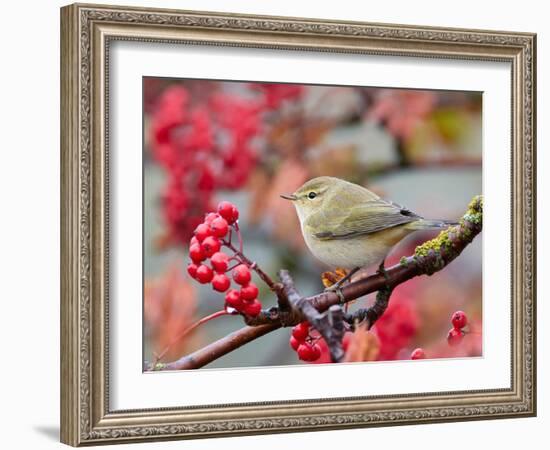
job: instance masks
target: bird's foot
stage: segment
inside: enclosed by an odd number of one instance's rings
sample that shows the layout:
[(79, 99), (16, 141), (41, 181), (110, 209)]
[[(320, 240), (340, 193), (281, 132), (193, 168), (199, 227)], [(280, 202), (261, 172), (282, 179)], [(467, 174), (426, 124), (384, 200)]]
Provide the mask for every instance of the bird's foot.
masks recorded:
[(344, 304), (345, 302), (345, 297), (342, 291), (341, 287), (342, 286), (337, 283), (329, 287), (325, 288), (325, 292), (335, 292), (337, 295), (339, 299), (339, 303)]
[(355, 268), (348, 272), (343, 269), (338, 269), (334, 272), (324, 272), (322, 275), (322, 280), (325, 287), (325, 292), (335, 292), (338, 296), (340, 300), (340, 303), (344, 303), (345, 299), (341, 289), (342, 285), (348, 281), (360, 268)]

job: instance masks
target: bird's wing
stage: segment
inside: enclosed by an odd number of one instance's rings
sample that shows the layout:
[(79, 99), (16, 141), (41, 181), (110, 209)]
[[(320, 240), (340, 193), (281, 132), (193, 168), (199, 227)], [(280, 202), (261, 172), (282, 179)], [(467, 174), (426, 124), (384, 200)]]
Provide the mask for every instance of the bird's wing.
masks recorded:
[(402, 207), (393, 203), (385, 201), (381, 199), (377, 199), (352, 207), (347, 215), (342, 215), (340, 211), (329, 211), (312, 215), (308, 219), (306, 225), (316, 230), (315, 237), (322, 240), (339, 239), (374, 233), (380, 231), (400, 225), (416, 221), (422, 218), (421, 217)]

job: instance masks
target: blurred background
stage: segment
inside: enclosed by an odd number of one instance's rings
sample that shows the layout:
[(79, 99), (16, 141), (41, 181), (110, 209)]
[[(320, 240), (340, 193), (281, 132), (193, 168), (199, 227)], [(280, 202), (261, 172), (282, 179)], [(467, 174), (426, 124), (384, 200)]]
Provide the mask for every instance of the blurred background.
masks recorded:
[[(482, 93), (375, 88), (145, 78), (143, 84), (144, 112), (144, 196), (143, 200), (144, 304), (144, 361), (172, 361), (244, 326), (239, 316), (222, 316), (197, 328), (183, 339), (176, 339), (180, 332), (199, 319), (223, 308), (224, 295), (212, 290), (211, 285), (201, 285), (187, 275), (188, 245), (195, 226), (223, 199), (238, 205), (245, 254), (273, 277), (281, 267), (290, 270), (302, 295), (312, 295), (323, 290), (320, 274), (328, 269), (311, 256), (304, 243), (293, 206), (278, 195), (292, 192), (310, 178), (327, 174), (353, 181), (427, 218), (459, 219), (473, 196), (482, 193)], [(480, 235), (450, 266), (430, 277), (418, 277), (395, 288), (388, 310), (373, 328), (370, 346), (376, 350), (357, 360), (385, 360), (410, 359), (413, 349), (422, 347), (428, 358), (478, 356), (482, 355), (482, 239)], [(206, 366), (216, 368), (303, 364), (289, 346), (290, 329), (281, 329), (264, 336)], [(386, 261), (388, 267), (414, 252), (415, 246), (436, 235), (432, 232), (418, 232), (401, 242)], [(450, 346), (446, 339), (453, 311), (464, 310), (470, 322), (460, 345)], [(254, 274), (264, 308), (275, 305), (274, 297)], [(351, 310), (373, 303), (372, 294), (356, 301)], [(325, 351), (318, 362), (329, 361)]]

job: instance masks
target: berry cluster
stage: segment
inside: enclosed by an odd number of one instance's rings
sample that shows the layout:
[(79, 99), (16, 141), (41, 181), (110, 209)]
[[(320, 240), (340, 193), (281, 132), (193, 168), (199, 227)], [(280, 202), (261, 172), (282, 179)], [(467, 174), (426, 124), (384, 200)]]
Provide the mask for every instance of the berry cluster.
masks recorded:
[(167, 182), (162, 193), (162, 209), (167, 227), (166, 243), (186, 243), (206, 212), (214, 208), (213, 197), (217, 190), (236, 190), (242, 188), (258, 161), (258, 138), (266, 136), (275, 110), (282, 107), (285, 102), (300, 100), (304, 91), (303, 86), (295, 85), (264, 83), (251, 83), (247, 95), (226, 92), (220, 89), (218, 84), (201, 81), (196, 84), (171, 84), (162, 89), (157, 85), (146, 85), (158, 96), (154, 102), (147, 93), (147, 107), (151, 114), (150, 141), (153, 157), (166, 170)]
[[(223, 201), (218, 205), (217, 213), (211, 212), (206, 215), (203, 222), (196, 227), (190, 242), (189, 253), (191, 261), (187, 268), (189, 275), (201, 284), (211, 283), (214, 290), (223, 293), (227, 292), (225, 298), (226, 307), (248, 316), (255, 317), (260, 313), (262, 306), (257, 297), (259, 292), (257, 287), (251, 280), (252, 276), (249, 265), (241, 253), (234, 252), (232, 257), (220, 250), (223, 245), (232, 250), (231, 239), (231, 230), (240, 233), (237, 224), (239, 213), (238, 209), (229, 202)], [(229, 290), (232, 281), (226, 273), (230, 273), (234, 282), (240, 286), (239, 290), (233, 289)], [(229, 267), (232, 261), (236, 262), (235, 267)], [(205, 264), (209, 259), (210, 265)]]
[(290, 339), (290, 345), (297, 353), (299, 359), (303, 361), (312, 362), (320, 358), (321, 354), (321, 347), (316, 343), (316, 339), (310, 335), (310, 326), (308, 322), (304, 321), (293, 327)]
[(453, 328), (449, 330), (447, 336), (447, 340), (450, 346), (454, 346), (458, 345), (462, 340), (465, 334), (463, 329), (468, 323), (466, 314), (462, 311), (457, 311), (451, 316), (451, 321)]
[(150, 138), (153, 158), (166, 170), (167, 180), (162, 196), (162, 210), (168, 228), (167, 241), (173, 243), (186, 243), (206, 211), (213, 209), (213, 195), (217, 189), (231, 190), (241, 188), (246, 182), (257, 160), (256, 152), (251, 143), (260, 131), (260, 118), (261, 106), (259, 102), (210, 90), (202, 90), (210, 93), (207, 97), (196, 98), (192, 90), (179, 84), (167, 87), (152, 108)]

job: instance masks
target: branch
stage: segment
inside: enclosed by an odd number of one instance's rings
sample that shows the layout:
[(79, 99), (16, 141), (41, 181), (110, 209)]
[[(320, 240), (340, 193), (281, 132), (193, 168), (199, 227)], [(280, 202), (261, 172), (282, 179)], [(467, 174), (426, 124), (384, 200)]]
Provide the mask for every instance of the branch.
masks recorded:
[(344, 315), (344, 320), (350, 324), (354, 328), (356, 324), (366, 321), (367, 329), (370, 329), (374, 324), (385, 312), (388, 306), (390, 297), (392, 292), (391, 288), (386, 287), (380, 289), (377, 293), (375, 302), (372, 307), (362, 308), (351, 314)]
[(280, 270), (279, 275), (285, 291), (291, 305), (300, 312), (311, 325), (321, 334), (328, 346), (332, 362), (340, 362), (345, 354), (342, 345), (342, 340), (345, 332), (344, 321), (344, 314), (341, 307), (337, 305), (330, 306), (326, 312), (319, 312), (308, 299), (300, 296), (288, 271)]
[[(383, 289), (392, 289), (406, 281), (420, 275), (431, 275), (441, 270), (454, 260), (473, 240), (482, 231), (483, 207), (483, 196), (475, 196), (459, 224), (443, 231), (435, 238), (417, 247), (414, 255), (402, 258), (399, 263), (387, 269), (385, 276), (378, 273), (351, 283), (342, 288), (344, 303)], [(238, 348), (243, 345), (283, 326), (293, 326), (307, 319), (303, 312), (294, 307), (287, 311), (274, 307), (260, 313), (256, 318), (245, 318), (247, 326), (201, 349), (174, 362), (156, 365), (153, 370), (174, 370), (199, 368)], [(301, 299), (302, 303), (307, 303), (312, 306), (320, 313), (328, 310), (331, 306), (341, 304), (340, 299), (336, 293), (328, 291), (313, 296)]]
[(246, 326), (204, 347), (189, 355), (184, 356), (176, 361), (168, 363), (157, 363), (152, 370), (172, 370), (193, 369), (200, 368), (251, 341), (279, 328), (282, 325), (272, 324), (253, 327)]

